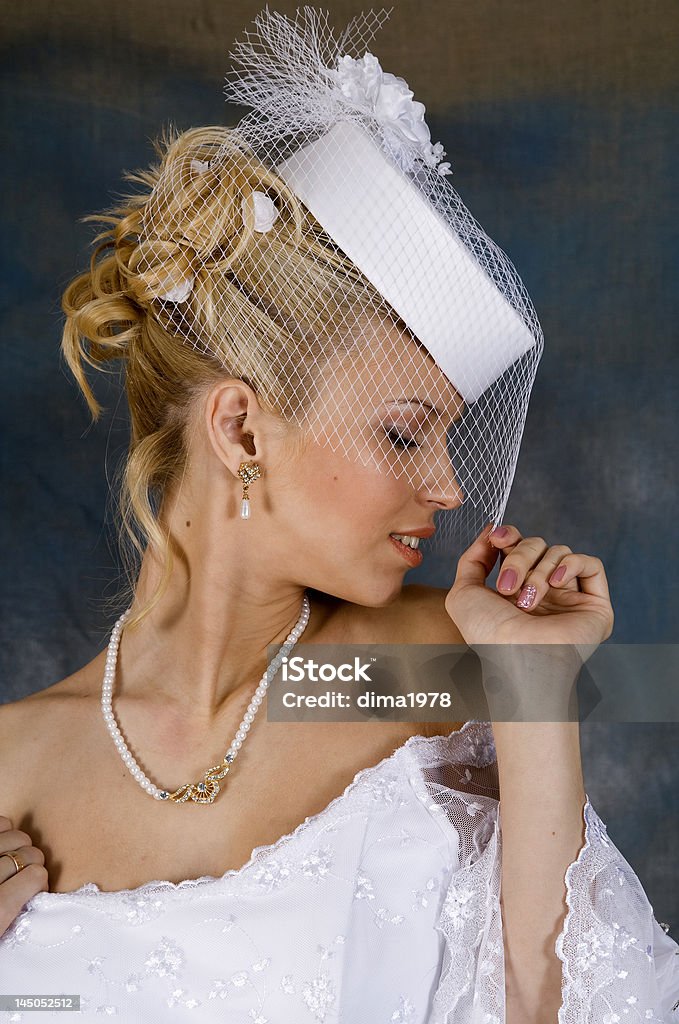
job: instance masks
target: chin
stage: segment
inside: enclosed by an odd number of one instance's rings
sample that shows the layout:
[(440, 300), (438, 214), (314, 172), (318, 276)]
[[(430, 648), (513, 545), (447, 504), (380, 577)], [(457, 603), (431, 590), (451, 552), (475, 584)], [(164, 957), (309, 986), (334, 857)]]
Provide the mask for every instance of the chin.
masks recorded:
[(354, 603), (366, 607), (378, 608), (387, 607), (395, 602), (399, 597), (403, 588), (403, 576), (394, 575), (390, 581), (386, 576), (382, 581), (374, 579), (365, 582), (365, 586), (353, 587), (355, 597), (349, 599)]
[[(363, 607), (376, 608), (388, 607), (398, 599), (403, 589), (403, 576), (393, 575), (390, 581), (385, 574), (382, 580), (364, 578), (358, 570), (351, 583), (347, 584), (345, 580), (338, 579), (335, 585), (327, 584), (322, 588), (316, 588), (315, 592), (323, 595), (330, 596), (342, 601)], [(315, 588), (307, 587), (308, 592), (313, 595)]]

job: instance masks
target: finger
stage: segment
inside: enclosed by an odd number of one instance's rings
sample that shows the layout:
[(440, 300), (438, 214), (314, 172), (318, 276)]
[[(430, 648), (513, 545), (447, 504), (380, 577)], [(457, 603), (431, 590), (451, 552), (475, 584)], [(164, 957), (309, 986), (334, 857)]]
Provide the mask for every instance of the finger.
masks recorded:
[(537, 537), (523, 538), (504, 559), (502, 570), (498, 576), (497, 587), (498, 591), (506, 595), (514, 593), (522, 584), (527, 574), (537, 563), (541, 559), (548, 547), (543, 538)]
[(0, 831), (0, 855), (7, 851), (13, 851), (19, 847), (32, 844), (32, 840), (30, 836), (22, 830), (10, 828), (10, 829)]
[(518, 608), (528, 609), (536, 607), (540, 601), (550, 590), (548, 578), (567, 554), (572, 553), (570, 547), (563, 545), (555, 545), (550, 547), (534, 568), (527, 573), (521, 584), (521, 589), (516, 602)]
[[(25, 869), (30, 864), (36, 864), (44, 866), (44, 854), (42, 850), (31, 845), (25, 845), (12, 848), (11, 851), (3, 851), (0, 855), (0, 884), (4, 883)], [(15, 854), (25, 866), (17, 873), (16, 866), (11, 858), (5, 855), (9, 852)]]
[(496, 548), (503, 551), (517, 544), (523, 538), (518, 528), (510, 524), (504, 524), (495, 528), (488, 537), (489, 542)]
[(488, 524), (475, 540), (462, 554), (458, 559), (455, 579), (453, 586), (458, 587), (468, 585), (484, 584), (487, 577), (492, 570), (497, 558), (497, 553), (488, 542), (488, 536), (492, 524)]
[(522, 535), (516, 526), (509, 524), (503, 524), (497, 526), (491, 533), (488, 538), (491, 548), (498, 550), (500, 555), (500, 561), (498, 577), (501, 575), (505, 559), (523, 539)]
[[(574, 581), (578, 582), (581, 592), (610, 600), (608, 582), (602, 561), (597, 557), (579, 553), (572, 553), (563, 557), (549, 578), (548, 583), (557, 590), (567, 588), (568, 584)], [(565, 570), (561, 573), (563, 566)]]
[(13, 877), (2, 883), (2, 901), (0, 905), (0, 935), (5, 932), (18, 915), (23, 906), (39, 891), (49, 891), (49, 877), (46, 868), (40, 864), (30, 863)]

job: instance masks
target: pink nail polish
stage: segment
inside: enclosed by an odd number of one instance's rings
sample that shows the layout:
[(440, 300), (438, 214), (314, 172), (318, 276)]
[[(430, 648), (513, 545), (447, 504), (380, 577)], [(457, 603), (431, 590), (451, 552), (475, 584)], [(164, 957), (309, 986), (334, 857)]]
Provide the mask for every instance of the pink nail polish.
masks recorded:
[(563, 578), (566, 572), (566, 566), (562, 565), (552, 574), (549, 580), (550, 583), (559, 583)]
[(537, 591), (536, 587), (533, 585), (526, 585), (522, 590), (517, 601), (517, 606), (525, 609), (529, 608), (533, 604)]
[(503, 526), (498, 526), (491, 532), (490, 536), (498, 538), (506, 536), (509, 531), (507, 527)]
[(515, 586), (517, 577), (515, 571), (511, 569), (507, 570), (504, 570), (500, 575), (498, 582), (499, 589), (506, 590), (510, 590)]

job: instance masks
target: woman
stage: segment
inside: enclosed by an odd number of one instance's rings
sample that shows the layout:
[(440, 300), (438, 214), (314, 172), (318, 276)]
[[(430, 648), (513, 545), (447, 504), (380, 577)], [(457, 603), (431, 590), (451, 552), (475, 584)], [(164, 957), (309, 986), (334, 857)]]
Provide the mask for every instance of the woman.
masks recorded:
[[(448, 350), (433, 358), (433, 334), (411, 330), (418, 296), (386, 298), (373, 281), (365, 243), (353, 260), (299, 197), (304, 185), (249, 150), (246, 126), (198, 129), (164, 140), (160, 165), (139, 176), (142, 191), (113, 210), (90, 268), (65, 290), (63, 353), (95, 418), (100, 412), (83, 368), (123, 362), (133, 432), (121, 493), (121, 523), (143, 556), (128, 608), (113, 628), (110, 646), (71, 677), (0, 710), (0, 778), (7, 780), (0, 810), (0, 987), (6, 992), (79, 993), (85, 1015), (116, 1014), (127, 1020), (332, 1021), (548, 1021), (562, 1005), (566, 1021), (671, 1020), (679, 993), (678, 949), (657, 923), (638, 879), (607, 836), (583, 788), (577, 723), (566, 719), (575, 666), (565, 651), (591, 649), (610, 635), (614, 616), (601, 560), (489, 522), (460, 556), (451, 590), (402, 585), (418, 544), (444, 515), (462, 507), (469, 492), (447, 457), (447, 429), (463, 421), (473, 388)], [(555, 721), (502, 721), (477, 722), (274, 722), (259, 713), (270, 682), (267, 646), (368, 642), (497, 645), (497, 651), (554, 645), (537, 683), (554, 697)], [(525, 701), (532, 665), (517, 656), (504, 662), (504, 694)], [(476, 391), (493, 374), (477, 352)], [(500, 554), (503, 568), (495, 591), (485, 584)], [(354, 226), (348, 249), (371, 214), (367, 208)], [(482, 291), (479, 316), (496, 300)], [(267, 14), (259, 31), (284, 23)]]

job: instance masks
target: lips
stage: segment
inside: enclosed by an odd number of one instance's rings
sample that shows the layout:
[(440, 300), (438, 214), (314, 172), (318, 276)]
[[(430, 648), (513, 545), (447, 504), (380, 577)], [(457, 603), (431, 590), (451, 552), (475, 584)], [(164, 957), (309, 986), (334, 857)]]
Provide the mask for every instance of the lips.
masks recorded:
[(413, 536), (421, 538), (430, 538), (436, 531), (436, 526), (430, 526), (417, 529), (398, 529), (391, 532), (404, 536)]
[(424, 557), (422, 552), (405, 544), (390, 535), (389, 539), (395, 549), (411, 567), (418, 567), (422, 562)]

